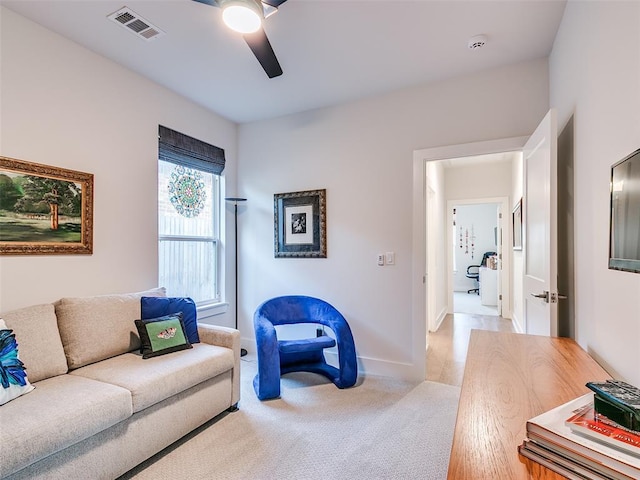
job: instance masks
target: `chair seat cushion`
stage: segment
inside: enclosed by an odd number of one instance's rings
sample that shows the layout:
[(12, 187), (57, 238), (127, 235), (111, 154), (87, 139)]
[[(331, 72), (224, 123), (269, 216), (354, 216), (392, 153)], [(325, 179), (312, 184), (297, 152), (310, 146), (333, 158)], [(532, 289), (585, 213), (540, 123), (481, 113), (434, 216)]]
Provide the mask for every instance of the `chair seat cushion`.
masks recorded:
[(312, 338), (293, 340), (282, 340), (278, 341), (278, 347), (280, 352), (285, 353), (297, 353), (313, 351), (334, 347), (336, 343), (334, 339), (326, 335), (323, 335), (318, 337)]

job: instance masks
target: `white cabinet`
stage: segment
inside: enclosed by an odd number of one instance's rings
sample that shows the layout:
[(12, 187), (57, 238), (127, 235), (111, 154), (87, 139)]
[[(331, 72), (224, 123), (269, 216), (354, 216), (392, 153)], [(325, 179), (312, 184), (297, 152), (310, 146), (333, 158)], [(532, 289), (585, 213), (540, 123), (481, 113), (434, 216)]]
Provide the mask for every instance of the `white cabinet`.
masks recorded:
[(490, 269), (486, 267), (482, 267), (479, 269), (480, 293), (481, 304), (489, 306), (497, 306), (498, 302), (497, 285), (497, 270)]

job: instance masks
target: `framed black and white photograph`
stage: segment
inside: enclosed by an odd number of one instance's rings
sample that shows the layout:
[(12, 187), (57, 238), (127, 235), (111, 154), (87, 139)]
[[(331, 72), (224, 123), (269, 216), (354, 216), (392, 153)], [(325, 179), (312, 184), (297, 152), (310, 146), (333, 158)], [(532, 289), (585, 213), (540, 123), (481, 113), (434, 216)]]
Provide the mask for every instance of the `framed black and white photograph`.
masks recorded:
[(522, 199), (520, 199), (515, 207), (513, 211), (513, 250), (522, 250)]
[(318, 190), (274, 194), (274, 254), (276, 258), (283, 257), (327, 258), (326, 242), (326, 189)]

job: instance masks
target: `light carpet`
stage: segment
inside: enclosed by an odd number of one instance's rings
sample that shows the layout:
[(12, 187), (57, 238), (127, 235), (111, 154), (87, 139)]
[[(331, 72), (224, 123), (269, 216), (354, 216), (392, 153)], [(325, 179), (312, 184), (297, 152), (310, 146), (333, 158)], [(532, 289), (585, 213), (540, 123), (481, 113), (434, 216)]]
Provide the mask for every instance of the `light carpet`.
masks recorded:
[(350, 389), (341, 390), (318, 375), (306, 373), (287, 374), (282, 379), (282, 398), (263, 402), (257, 400), (251, 383), (256, 371), (255, 358), (244, 357), (242, 361), (241, 401), (238, 412), (223, 414), (125, 475), (121, 479), (149, 480), (182, 479), (258, 480), (375, 479), (446, 479), (447, 470), (460, 391), (459, 387), (430, 382), (416, 384), (387, 378), (367, 376)]

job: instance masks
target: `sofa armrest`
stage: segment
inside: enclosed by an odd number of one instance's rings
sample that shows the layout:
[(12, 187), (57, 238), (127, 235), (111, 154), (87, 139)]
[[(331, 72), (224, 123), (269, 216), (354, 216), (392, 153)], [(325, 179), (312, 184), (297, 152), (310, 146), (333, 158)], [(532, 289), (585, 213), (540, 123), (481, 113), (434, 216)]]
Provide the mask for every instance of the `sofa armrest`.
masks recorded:
[(238, 330), (231, 328), (200, 323), (198, 323), (197, 326), (199, 335), (201, 342), (213, 345), (222, 346), (235, 350), (237, 349), (239, 356), (240, 348), (240, 334)]
[(207, 324), (198, 323), (198, 333), (201, 342), (209, 344), (228, 348), (232, 350), (234, 355), (234, 368), (232, 374), (232, 395), (230, 407), (237, 404), (240, 398), (240, 333), (237, 329)]

